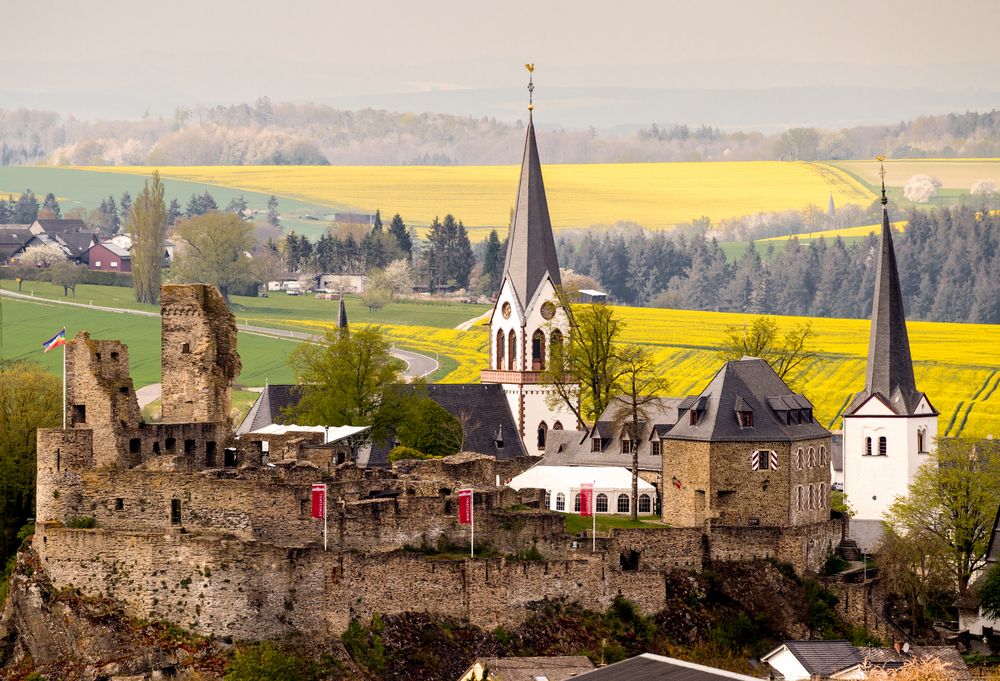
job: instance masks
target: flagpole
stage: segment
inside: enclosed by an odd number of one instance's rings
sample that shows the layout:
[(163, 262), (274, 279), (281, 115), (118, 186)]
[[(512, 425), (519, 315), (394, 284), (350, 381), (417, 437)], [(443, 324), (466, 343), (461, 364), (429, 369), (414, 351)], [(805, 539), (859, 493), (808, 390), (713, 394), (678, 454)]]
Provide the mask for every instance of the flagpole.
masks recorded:
[[(591, 497), (590, 505), (591, 503), (592, 527), (592, 553), (596, 553), (596, 493), (592, 488)], [(596, 488), (596, 479), (593, 484)]]
[(474, 490), (470, 494), (470, 557), (474, 559)]
[(324, 509), (323, 507), (324, 530), (323, 534), (324, 538), (324, 551), (328, 550), (327, 516), (328, 501), (326, 497), (326, 486), (324, 485), (323, 501)]
[(66, 345), (64, 341), (63, 348), (62, 379), (62, 427), (64, 431), (67, 427), (66, 418), (67, 405), (66, 386)]

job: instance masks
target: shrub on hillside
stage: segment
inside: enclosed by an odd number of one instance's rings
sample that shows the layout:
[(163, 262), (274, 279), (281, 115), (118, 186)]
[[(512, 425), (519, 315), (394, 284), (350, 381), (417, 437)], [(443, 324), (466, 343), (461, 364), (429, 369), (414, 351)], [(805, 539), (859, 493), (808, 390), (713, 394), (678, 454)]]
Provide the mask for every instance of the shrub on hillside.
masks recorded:
[(975, 195), (996, 193), (1000, 192), (1000, 186), (992, 180), (986, 179), (981, 179), (972, 185), (971, 194)]
[(942, 185), (941, 181), (934, 177), (927, 175), (915, 175), (908, 180), (903, 189), (904, 196), (909, 200), (916, 203), (925, 203), (938, 193)]
[(441, 458), (430, 454), (426, 454), (414, 448), (398, 445), (391, 450), (389, 454), (389, 462), (392, 463), (402, 460), (410, 459), (415, 460), (423, 460), (437, 458)]

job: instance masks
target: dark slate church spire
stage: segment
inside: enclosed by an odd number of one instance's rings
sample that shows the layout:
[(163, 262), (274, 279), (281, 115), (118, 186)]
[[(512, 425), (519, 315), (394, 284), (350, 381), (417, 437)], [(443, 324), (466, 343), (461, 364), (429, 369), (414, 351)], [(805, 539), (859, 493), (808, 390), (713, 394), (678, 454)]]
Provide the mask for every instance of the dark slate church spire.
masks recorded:
[(865, 391), (855, 401), (855, 406), (860, 406), (860, 401), (877, 392), (899, 414), (912, 414), (923, 395), (916, 389), (905, 320), (903, 304), (888, 212), (885, 185), (885, 171), (883, 166), (880, 171), (882, 179), (882, 191), (883, 219), (877, 265), (867, 366)]
[[(509, 278), (522, 305), (527, 305), (547, 273), (555, 285), (561, 284), (555, 246), (545, 192), (532, 117), (533, 105), (532, 96), (534, 87), (532, 77), (529, 81), (529, 120), (513, 221), (510, 233), (504, 270), (505, 276)], [(528, 71), (533, 73), (533, 65), (527, 64)]]
[(344, 297), (343, 293), (341, 292), (339, 301), (339, 305), (337, 323), (337, 328), (343, 332), (348, 330), (348, 322)]

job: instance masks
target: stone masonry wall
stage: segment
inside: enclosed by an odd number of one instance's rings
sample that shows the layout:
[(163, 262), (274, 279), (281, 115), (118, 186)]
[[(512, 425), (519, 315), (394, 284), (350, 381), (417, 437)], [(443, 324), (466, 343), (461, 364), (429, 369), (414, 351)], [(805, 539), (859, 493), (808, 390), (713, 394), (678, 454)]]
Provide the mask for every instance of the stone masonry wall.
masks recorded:
[(165, 285), (161, 289), (162, 341), (162, 420), (169, 422), (229, 422), (231, 407), (231, 384), (240, 372), (241, 364), (237, 349), (235, 318), (216, 287), (200, 284), (186, 285)]

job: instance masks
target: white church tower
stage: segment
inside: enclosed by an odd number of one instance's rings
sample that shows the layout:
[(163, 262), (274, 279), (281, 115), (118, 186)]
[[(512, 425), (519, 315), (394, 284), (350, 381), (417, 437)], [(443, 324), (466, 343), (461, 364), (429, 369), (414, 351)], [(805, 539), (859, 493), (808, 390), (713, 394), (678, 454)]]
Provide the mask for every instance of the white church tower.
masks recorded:
[(905, 495), (918, 467), (925, 462), (935, 445), (938, 413), (926, 396), (916, 388), (888, 212), (882, 168), (882, 187), (883, 221), (876, 274), (865, 388), (857, 394), (845, 410), (843, 434), (845, 491), (856, 516), (851, 520), (852, 534), (861, 543), (869, 544), (881, 532), (876, 524), (897, 496)]
[[(510, 231), (500, 293), (490, 319), (489, 366), (481, 372), (481, 383), (501, 383), (527, 454), (543, 455), (548, 430), (575, 429), (577, 425), (574, 413), (562, 404), (551, 408), (546, 400), (553, 388), (538, 381), (555, 344), (565, 342), (569, 333), (569, 319), (557, 300), (556, 287), (561, 285), (560, 275), (532, 119), (533, 106), (529, 101), (529, 121), (512, 226)], [(529, 94), (534, 85), (529, 81)]]

